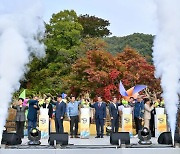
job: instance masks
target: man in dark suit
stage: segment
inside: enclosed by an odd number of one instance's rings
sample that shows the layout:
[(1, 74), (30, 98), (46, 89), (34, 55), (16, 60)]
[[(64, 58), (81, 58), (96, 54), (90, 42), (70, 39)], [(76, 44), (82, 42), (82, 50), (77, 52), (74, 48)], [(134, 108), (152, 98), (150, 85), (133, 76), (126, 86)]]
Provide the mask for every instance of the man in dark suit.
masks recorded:
[(119, 115), (118, 106), (121, 104), (117, 102), (117, 98), (115, 97), (113, 97), (112, 101), (109, 105), (109, 112), (111, 120), (111, 125), (113, 134), (115, 131), (117, 134), (119, 127)]
[(66, 110), (66, 106), (65, 102), (62, 101), (62, 96), (60, 95), (57, 96), (56, 108), (55, 119), (56, 133), (63, 133), (64, 131), (63, 125), (63, 121)]
[(101, 138), (99, 137), (103, 138), (104, 130), (104, 122), (106, 118), (106, 105), (103, 101), (102, 103), (102, 98), (99, 96), (98, 95), (97, 102), (93, 103), (95, 104), (90, 104), (90, 107), (95, 108), (95, 114), (96, 128), (97, 136), (94, 138)]
[(136, 137), (138, 135), (138, 131), (142, 129), (142, 121), (144, 114), (144, 102), (141, 96), (139, 95), (138, 94), (137, 99), (135, 102), (134, 111), (134, 118), (136, 129), (136, 135), (137, 133)]
[(28, 133), (32, 128), (36, 128), (37, 122), (37, 110), (39, 110), (38, 101), (38, 97), (36, 96), (34, 96), (33, 99), (28, 101), (29, 103), (28, 116), (27, 114), (28, 124)]

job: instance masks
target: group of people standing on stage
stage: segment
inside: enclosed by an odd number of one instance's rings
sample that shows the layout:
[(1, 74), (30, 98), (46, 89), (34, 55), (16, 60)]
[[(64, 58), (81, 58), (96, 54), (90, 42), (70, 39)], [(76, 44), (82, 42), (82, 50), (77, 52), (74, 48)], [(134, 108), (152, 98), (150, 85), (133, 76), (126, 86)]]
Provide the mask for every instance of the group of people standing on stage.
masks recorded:
[(118, 97), (113, 97), (109, 104), (103, 102), (101, 95), (97, 97), (97, 101), (93, 103), (93, 102), (90, 103), (89, 99), (85, 99), (85, 104), (83, 100), (77, 101), (74, 96), (70, 96), (70, 100), (67, 104), (62, 97), (62, 95), (57, 95), (57, 100), (55, 101), (51, 100), (50, 103), (47, 97), (41, 107), (38, 103), (38, 97), (36, 96), (32, 99), (28, 101), (29, 106), (23, 106), (23, 99), (19, 98), (18, 104), (11, 106), (17, 110), (16, 119), (16, 131), (23, 139), (24, 135), (24, 124), (26, 119), (25, 114), (25, 110), (29, 109), (28, 110), (27, 121), (28, 119), (28, 133), (31, 128), (35, 128), (37, 125), (37, 117), (38, 111), (40, 107), (48, 109), (48, 113), (50, 121), (53, 117), (55, 120), (55, 128), (57, 133), (63, 133), (64, 131), (63, 121), (66, 114), (70, 124), (70, 138), (79, 138), (78, 133), (79, 111), (79, 105), (83, 103), (88, 107), (94, 108), (95, 112), (95, 117), (96, 131), (97, 135), (96, 138), (103, 138), (104, 132), (104, 126), (106, 118), (107, 110), (107, 106), (108, 106), (111, 124), (112, 132), (118, 132), (119, 128), (119, 122), (120, 114), (124, 107), (129, 107), (132, 109), (132, 113), (134, 118), (136, 133), (136, 135), (141, 128), (142, 130), (142, 121), (144, 118), (144, 126), (148, 128), (152, 127), (154, 125), (153, 118), (153, 113), (155, 105), (151, 103), (151, 101), (147, 98), (143, 99), (139, 94), (135, 100), (132, 96), (129, 100), (125, 105), (116, 98)]
[[(28, 132), (29, 132), (31, 128), (35, 128), (37, 125), (37, 112), (39, 109), (38, 101), (38, 97), (36, 96), (31, 100), (29, 100), (28, 106), (23, 105), (24, 100), (23, 98), (19, 98), (17, 104), (13, 103), (12, 108), (17, 110), (16, 115), (16, 119), (15, 117), (16, 125), (16, 132), (22, 139), (24, 136), (24, 126), (26, 119), (29, 121), (28, 122)], [(25, 113), (28, 108), (28, 113), (27, 118), (26, 117)]]

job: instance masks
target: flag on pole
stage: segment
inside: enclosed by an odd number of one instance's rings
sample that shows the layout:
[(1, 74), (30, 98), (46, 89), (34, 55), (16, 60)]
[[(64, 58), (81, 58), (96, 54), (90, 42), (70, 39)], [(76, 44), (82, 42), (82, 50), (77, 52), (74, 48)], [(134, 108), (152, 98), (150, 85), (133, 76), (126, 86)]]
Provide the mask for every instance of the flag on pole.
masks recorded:
[(25, 88), (21, 94), (20, 94), (19, 98), (21, 98), (25, 99), (26, 97), (26, 90)]

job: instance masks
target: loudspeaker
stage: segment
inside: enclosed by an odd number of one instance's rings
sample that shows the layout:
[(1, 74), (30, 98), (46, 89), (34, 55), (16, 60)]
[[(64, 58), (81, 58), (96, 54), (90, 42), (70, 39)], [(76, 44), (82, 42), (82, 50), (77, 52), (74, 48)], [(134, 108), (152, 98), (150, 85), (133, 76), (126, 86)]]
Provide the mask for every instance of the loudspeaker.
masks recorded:
[(119, 145), (119, 139), (121, 142), (121, 144), (126, 144), (126, 145), (130, 144), (130, 137), (129, 132), (120, 132), (116, 133), (111, 133), (110, 138), (110, 143), (113, 145)]
[[(172, 144), (172, 139), (171, 132), (163, 132), (163, 134), (162, 132), (158, 138), (158, 144), (169, 144), (167, 145)], [(177, 133), (175, 133), (174, 140), (175, 143), (180, 143), (180, 135)]]
[(50, 145), (54, 145), (54, 141), (56, 141), (56, 144), (67, 145), (68, 145), (68, 140), (69, 136), (68, 138), (68, 133), (62, 133), (64, 134), (56, 133), (50, 133), (49, 139), (49, 143)]
[(180, 143), (180, 134), (179, 133), (175, 133), (175, 135), (174, 139), (175, 143)]
[(12, 145), (17, 145), (22, 143), (22, 141), (20, 137), (21, 136), (19, 136), (15, 133), (3, 133), (2, 138), (1, 144)]

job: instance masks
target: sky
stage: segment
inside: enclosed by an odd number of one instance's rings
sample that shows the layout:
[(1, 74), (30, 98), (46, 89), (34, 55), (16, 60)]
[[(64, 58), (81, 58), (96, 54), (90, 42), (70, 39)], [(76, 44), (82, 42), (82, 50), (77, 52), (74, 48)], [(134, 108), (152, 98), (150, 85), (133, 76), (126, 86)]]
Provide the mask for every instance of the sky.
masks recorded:
[(72, 9), (76, 11), (77, 15), (84, 14), (94, 15), (97, 17), (109, 20), (110, 24), (109, 28), (112, 33), (112, 36), (124, 36), (135, 33), (156, 34), (157, 30), (156, 8), (154, 3), (153, 0), (43, 0), (45, 8), (44, 13), (44, 19), (47, 23), (48, 22), (54, 12), (55, 13), (67, 9), (71, 10)]

